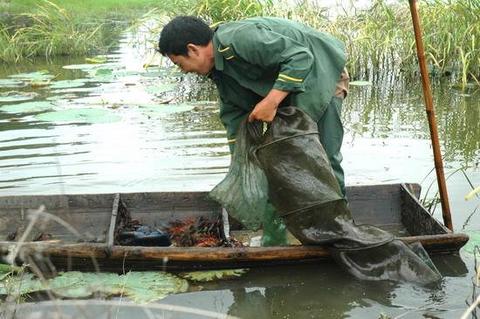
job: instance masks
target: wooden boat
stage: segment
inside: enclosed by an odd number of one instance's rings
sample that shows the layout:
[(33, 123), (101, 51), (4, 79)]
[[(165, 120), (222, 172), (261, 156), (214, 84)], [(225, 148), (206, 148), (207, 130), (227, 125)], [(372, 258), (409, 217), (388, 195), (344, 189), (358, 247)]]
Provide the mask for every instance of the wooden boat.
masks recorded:
[[(70, 270), (74, 269), (114, 271), (139, 270), (187, 270), (221, 268), (234, 268), (312, 262), (329, 259), (329, 252), (325, 247), (296, 245), (277, 247), (242, 247), (238, 248), (222, 247), (213, 248), (193, 247), (147, 247), (115, 245), (113, 238), (118, 223), (119, 209), (124, 203), (134, 217), (146, 225), (156, 225), (169, 221), (198, 216), (222, 217), (222, 207), (208, 198), (206, 192), (153, 192), (146, 193), (28, 196), (0, 197), (0, 255), (3, 259), (15, 257), (16, 261), (52, 270)], [(420, 186), (416, 184), (390, 184), (392, 185), (354, 186), (346, 189), (355, 222), (371, 224), (392, 232), (407, 243), (420, 242), (430, 254), (457, 254), (459, 249), (468, 241), (468, 236), (461, 233), (453, 233), (432, 217), (419, 202)], [(233, 223), (225, 226), (234, 237), (241, 229), (240, 225)], [(49, 240), (32, 241), (39, 233), (50, 234)], [(8, 237), (12, 238), (15, 232), (16, 241), (8, 241)], [(31, 223), (32, 218), (36, 219), (35, 223)]]

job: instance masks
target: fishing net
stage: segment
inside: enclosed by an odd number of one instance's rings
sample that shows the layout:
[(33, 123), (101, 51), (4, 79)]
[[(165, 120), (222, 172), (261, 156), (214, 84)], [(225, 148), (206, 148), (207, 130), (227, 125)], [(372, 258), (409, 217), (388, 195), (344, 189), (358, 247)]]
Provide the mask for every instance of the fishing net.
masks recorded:
[[(283, 245), (287, 244), (286, 227), (270, 202), (268, 196), (268, 183), (265, 175), (252, 156), (258, 142), (252, 139), (256, 136), (249, 133), (248, 126), (244, 124), (239, 130), (235, 149), (229, 171), (226, 177), (210, 192), (209, 196), (222, 204), (229, 214), (241, 223), (248, 229), (255, 231), (263, 227), (262, 246), (270, 246)], [(263, 129), (261, 123), (251, 124), (252, 129), (260, 131)]]
[(421, 245), (417, 244), (413, 249), (386, 231), (370, 225), (355, 225), (346, 201), (341, 194), (339, 185), (320, 141), (316, 123), (301, 110), (293, 107), (285, 107), (279, 109), (274, 120), (265, 132), (260, 124), (243, 123), (237, 136), (237, 148), (232, 163), (233, 167), (224, 181), (213, 190), (214, 198), (223, 204), (233, 216), (246, 225), (260, 221), (264, 218), (266, 205), (272, 204), (290, 232), (304, 244), (313, 245), (323, 244), (329, 248), (335, 260), (350, 273), (360, 279), (412, 281), (425, 284), (434, 282), (442, 278)]

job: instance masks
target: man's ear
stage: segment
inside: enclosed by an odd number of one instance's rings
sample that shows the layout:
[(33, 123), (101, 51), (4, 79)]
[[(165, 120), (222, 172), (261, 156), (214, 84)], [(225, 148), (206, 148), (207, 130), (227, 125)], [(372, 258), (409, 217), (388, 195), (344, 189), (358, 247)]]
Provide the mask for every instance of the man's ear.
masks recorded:
[(187, 46), (187, 52), (190, 57), (192, 55), (190, 54), (197, 55), (198, 55), (200, 51), (199, 48), (200, 50), (199, 46), (191, 43), (188, 43)]

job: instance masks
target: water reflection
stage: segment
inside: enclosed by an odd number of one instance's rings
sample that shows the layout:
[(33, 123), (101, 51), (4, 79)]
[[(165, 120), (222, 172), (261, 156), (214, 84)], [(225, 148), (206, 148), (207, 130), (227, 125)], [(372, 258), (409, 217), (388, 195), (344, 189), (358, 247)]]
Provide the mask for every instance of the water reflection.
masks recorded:
[[(352, 136), (375, 138), (405, 138), (429, 140), (430, 137), (421, 87), (398, 80), (390, 82), (375, 80), (372, 86), (362, 87), (353, 87), (350, 94), (345, 103), (343, 115), (344, 123)], [(475, 92), (470, 95), (463, 94), (446, 83), (436, 83), (433, 90), (439, 134), (444, 152), (445, 161), (449, 162), (458, 161), (464, 166), (468, 166), (478, 161), (480, 153), (480, 107), (479, 92)]]
[[(39, 93), (33, 101), (51, 101), (56, 110), (96, 108), (111, 111), (120, 120), (109, 123), (47, 122), (37, 120), (34, 113), (14, 113), (2, 111), (2, 106), (13, 103), (0, 103), (0, 195), (64, 193), (97, 193), (155, 191), (186, 191), (209, 190), (223, 178), (228, 169), (230, 158), (223, 127), (218, 118), (218, 107), (214, 88), (208, 80), (181, 74), (161, 59), (157, 68), (143, 69), (147, 54), (133, 49), (127, 36), (114, 53), (107, 56), (108, 62), (98, 65), (85, 65), (84, 59), (57, 59), (51, 64), (1, 66), (0, 79), (10, 75), (44, 69), (57, 76), (54, 81), (82, 79), (86, 82), (80, 87), (60, 89), (21, 87), (14, 90)], [(163, 302), (205, 308), (246, 318), (379, 318), (381, 313), (408, 318), (425, 316), (445, 318), (459, 317), (471, 292), (470, 279), (473, 275), (473, 256), (471, 252), (463, 254), (470, 271), (446, 257), (442, 273), (446, 276), (440, 289), (427, 290), (407, 285), (359, 282), (341, 272), (334, 265), (286, 267), (251, 270), (242, 280), (204, 285), (206, 290), (167, 297)], [(406, 83), (395, 74), (368, 75), (366, 79), (373, 85), (352, 87), (344, 106), (343, 117), (346, 133), (343, 151), (348, 184), (367, 184), (397, 182), (419, 182), (427, 189), (431, 182), (433, 163), (420, 83)], [(434, 83), (434, 102), (436, 107), (440, 137), (448, 172), (463, 166), (474, 186), (480, 185), (479, 154), (480, 142), (480, 92), (464, 92), (451, 88), (448, 84)], [(453, 175), (448, 182), (455, 227), (473, 231), (480, 228), (480, 219), (473, 213), (479, 202), (462, 200), (471, 187), (462, 175)], [(12, 88), (0, 88), (0, 92), (7, 92)]]
[[(57, 86), (33, 88), (28, 85), (17, 90), (39, 93), (33, 102), (50, 101), (54, 111), (66, 112), (70, 110), (81, 113), (71, 122), (51, 122), (40, 121), (43, 112), (2, 112), (2, 107), (11, 103), (0, 103), (0, 157), (2, 169), (9, 169), (17, 163), (21, 169), (1, 175), (8, 182), (31, 180), (30, 184), (14, 185), (16, 193), (40, 193), (60, 191), (53, 189), (43, 189), (38, 180), (34, 180), (42, 167), (50, 169), (53, 163), (61, 167), (66, 191), (75, 193), (91, 191), (91, 184), (99, 185), (98, 192), (161, 190), (183, 190), (187, 184), (199, 190), (207, 190), (220, 181), (229, 164), (229, 154), (223, 127), (218, 118), (218, 107), (214, 88), (208, 80), (192, 75), (182, 75), (164, 59), (158, 60), (159, 67), (144, 69), (143, 64), (150, 52), (131, 48), (132, 35), (127, 35), (112, 54), (107, 55), (107, 62), (95, 65), (85, 63), (84, 59), (56, 60), (55, 64), (3, 67), (2, 77), (44, 69), (57, 76), (52, 82)], [(420, 87), (402, 80), (397, 73), (369, 74), (367, 79), (373, 85), (353, 87), (344, 105), (343, 118), (347, 133), (344, 146), (345, 166), (350, 183), (366, 183), (401, 181), (418, 181), (418, 170), (426, 177), (432, 166), (429, 144), (429, 134)], [(434, 90), (440, 134), (447, 164), (464, 167), (478, 165), (480, 133), (480, 106), (476, 91), (470, 97), (443, 84), (437, 83)], [(114, 123), (92, 123), (87, 121), (89, 115), (82, 115), (81, 109), (109, 110), (103, 114)], [(381, 158), (366, 165), (358, 160), (373, 149)], [(42, 138), (42, 142), (22, 141), (21, 146), (13, 146), (9, 141), (24, 137), (31, 138)], [(77, 177), (80, 172), (84, 178), (80, 184)], [(3, 93), (10, 88), (0, 88)], [(114, 171), (122, 172), (114, 177)], [(27, 155), (24, 149), (31, 149)]]
[(201, 283), (202, 291), (169, 296), (159, 303), (201, 307), (201, 309), (223, 313), (245, 319), (268, 318), (380, 318), (382, 312), (390, 317), (402, 315), (406, 318), (433, 317), (447, 318), (458, 317), (463, 311), (463, 304), (466, 298), (444, 288), (461, 285), (467, 275), (467, 270), (460, 258), (456, 257), (441, 257), (441, 262), (434, 258), (439, 269), (445, 277), (441, 283), (433, 287), (424, 287), (383, 281), (379, 282), (359, 281), (339, 270), (335, 264), (329, 263), (275, 267), (269, 267), (262, 269), (251, 269), (239, 279), (232, 280)]

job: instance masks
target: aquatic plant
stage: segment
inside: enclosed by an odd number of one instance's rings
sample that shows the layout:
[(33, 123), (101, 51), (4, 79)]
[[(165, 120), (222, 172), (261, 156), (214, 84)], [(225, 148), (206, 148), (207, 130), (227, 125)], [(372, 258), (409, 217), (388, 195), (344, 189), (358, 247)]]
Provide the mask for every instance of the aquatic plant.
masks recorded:
[[(346, 10), (334, 18), (328, 17), (328, 10), (315, 2), (303, 0), (295, 1), (280, 0), (276, 1), (244, 0), (240, 1), (226, 0), (201, 0), (185, 14), (195, 14), (213, 22), (235, 20), (255, 16), (278, 16), (302, 22), (313, 27), (333, 34), (345, 42), (349, 58), (348, 66), (356, 76), (363, 76), (372, 70), (381, 71), (401, 70), (408, 78), (418, 77), (418, 67), (410, 12), (407, 3), (388, 3), (384, 0), (374, 0), (370, 8), (363, 10)], [(480, 25), (477, 21), (480, 14), (480, 2), (471, 0), (426, 0), (419, 2), (426, 55), (431, 76), (452, 76), (453, 81), (458, 81), (464, 88), (470, 80), (480, 85), (480, 48), (478, 43), (480, 36)]]
[(197, 4), (193, 7), (192, 14), (196, 15), (207, 19), (214, 23), (224, 21), (238, 20), (241, 19), (254, 16), (260, 16), (266, 14), (273, 5), (272, 0), (263, 0), (265, 1), (257, 0), (202, 0), (195, 3)]
[(119, 32), (115, 27), (102, 21), (87, 23), (75, 14), (48, 0), (44, 0), (35, 7), (35, 11), (16, 15), (14, 21), (22, 21), (22, 23), (15, 24), (8, 26), (0, 25), (0, 60), (6, 62), (17, 62), (24, 59), (31, 59), (41, 56), (47, 58), (57, 55), (85, 55), (93, 51), (97, 51), (102, 48), (105, 50)]
[[(418, 67), (410, 13), (407, 5), (403, 3), (395, 4), (388, 4), (383, 0), (376, 0), (371, 8), (351, 16), (343, 16), (332, 23), (328, 21), (321, 26), (339, 37), (346, 42), (350, 60), (350, 68), (358, 73), (366, 73), (369, 68), (386, 71), (393, 69), (400, 69), (404, 75), (411, 78), (418, 77)], [(430, 74), (435, 77), (452, 76), (453, 81), (459, 81), (464, 88), (470, 80), (477, 82), (480, 75), (480, 49), (478, 45), (478, 39), (480, 35), (480, 26), (477, 21), (480, 14), (480, 5), (477, 1), (465, 0), (430, 0), (419, 2), (423, 37)]]

